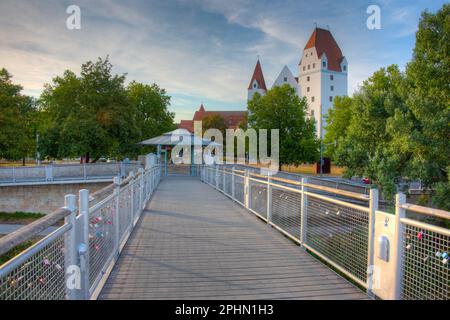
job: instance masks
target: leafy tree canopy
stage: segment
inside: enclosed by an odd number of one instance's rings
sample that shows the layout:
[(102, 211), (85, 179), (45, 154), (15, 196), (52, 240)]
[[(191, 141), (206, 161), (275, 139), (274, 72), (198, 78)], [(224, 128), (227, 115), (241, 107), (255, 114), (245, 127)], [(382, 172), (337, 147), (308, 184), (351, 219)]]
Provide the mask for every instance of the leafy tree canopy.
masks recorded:
[(448, 179), (450, 144), (450, 89), (448, 77), (450, 73), (450, 59), (448, 54), (450, 47), (450, 5), (446, 4), (435, 14), (424, 12), (419, 24), (413, 58), (403, 74), (396, 65), (381, 69), (373, 74), (351, 98), (340, 98), (335, 100), (335, 108), (329, 111), (325, 142), (337, 141), (336, 147), (327, 147), (327, 152), (339, 164), (347, 167), (347, 176), (360, 175), (368, 176), (382, 187), (385, 196), (391, 196), (395, 193), (397, 179), (421, 179), (424, 184), (435, 190), (436, 205), (445, 208), (450, 208), (448, 197), (440, 194), (449, 190)]
[(317, 161), (319, 157), (319, 143), (315, 135), (315, 128), (314, 119), (306, 119), (306, 113), (307, 103), (305, 99), (300, 99), (293, 88), (287, 84), (280, 87), (275, 87), (267, 91), (266, 95), (262, 96), (258, 94), (254, 95), (252, 100), (248, 102), (248, 106), (249, 116), (248, 115), (249, 127), (257, 130), (262, 129), (279, 129), (280, 152), (280, 166), (284, 164), (298, 164)]
[(0, 158), (4, 158), (12, 160), (17, 160), (33, 154), (35, 145), (34, 141), (36, 108), (35, 101), (31, 98), (21, 94), (22, 86), (12, 83), (12, 75), (5, 69), (0, 69)]
[(223, 138), (225, 141), (225, 134), (227, 127), (227, 126), (223, 117), (219, 115), (210, 115), (205, 117), (204, 117), (202, 121), (202, 124), (203, 134), (206, 130), (211, 129), (218, 129), (221, 133), (222, 131)]
[(165, 90), (161, 88), (156, 84), (148, 85), (133, 81), (127, 86), (127, 91), (130, 102), (133, 107), (137, 112), (136, 117), (137, 123), (140, 133), (140, 140), (152, 138), (161, 134), (175, 129), (174, 121), (174, 114), (168, 111), (168, 107), (170, 106), (170, 96), (168, 96)]
[(56, 158), (84, 156), (88, 161), (91, 157), (94, 161), (103, 156), (119, 158), (134, 156), (139, 152), (138, 142), (171, 129), (173, 125), (173, 114), (167, 111), (170, 100), (165, 91), (154, 84), (150, 86), (134, 82), (125, 87), (125, 75), (117, 75), (112, 73), (112, 66), (107, 56), (106, 60), (100, 58), (95, 62), (88, 62), (82, 65), (80, 76), (67, 69), (62, 76), (54, 78), (52, 84), (47, 84), (40, 100), (44, 117), (41, 127), (43, 133), (42, 144), (42, 150), (45, 155)]

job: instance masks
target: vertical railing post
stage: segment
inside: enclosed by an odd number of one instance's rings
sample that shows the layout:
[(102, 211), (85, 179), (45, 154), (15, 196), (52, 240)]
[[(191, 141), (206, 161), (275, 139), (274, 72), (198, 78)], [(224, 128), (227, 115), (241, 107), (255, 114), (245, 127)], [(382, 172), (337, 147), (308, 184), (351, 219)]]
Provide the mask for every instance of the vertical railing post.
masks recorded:
[(83, 174), (84, 180), (87, 180), (87, 168), (86, 163), (83, 163)]
[(65, 247), (64, 251), (65, 255), (66, 284), (66, 295), (69, 300), (76, 300), (80, 298), (80, 291), (78, 286), (77, 288), (78, 281), (77, 277), (70, 277), (76, 282), (69, 285), (69, 276), (73, 276), (73, 273), (76, 272), (73, 268), (78, 266), (77, 252), (76, 233), (76, 217), (77, 213), (76, 196), (77, 195), (69, 194), (65, 196), (64, 203), (64, 208), (70, 211), (69, 215), (65, 217), (65, 223), (71, 225), (71, 229), (65, 233)]
[(16, 171), (15, 167), (12, 167), (12, 173), (13, 183), (17, 182), (16, 181)]
[(270, 223), (272, 220), (272, 191), (271, 180), (271, 176), (270, 172), (267, 172), (267, 223)]
[(79, 239), (78, 248), (77, 247), (80, 264), (81, 278), (81, 284), (82, 298), (86, 300), (90, 299), (89, 292), (90, 287), (89, 278), (89, 223), (90, 225), (89, 218), (89, 190), (83, 189), (79, 191), (79, 214), (77, 227), (77, 239)]
[(232, 199), (235, 199), (235, 168), (233, 165), (232, 170), (232, 174), (231, 189), (231, 193)]
[(119, 177), (114, 177), (114, 181), (115, 187), (114, 192), (116, 199), (114, 217), (115, 232), (114, 237), (114, 242), (115, 254), (117, 255), (119, 254), (120, 240), (120, 192), (121, 178)]
[(219, 175), (218, 166), (216, 163), (215, 168), (215, 185), (216, 189), (220, 189), (218, 188), (219, 184), (219, 180), (218, 177)]
[(403, 272), (402, 263), (404, 246), (403, 241), (403, 229), (401, 219), (406, 217), (406, 210), (402, 207), (406, 202), (406, 197), (404, 193), (399, 193), (396, 195), (395, 212), (395, 218), (396, 222), (395, 227), (395, 245), (393, 255), (393, 262), (396, 268), (394, 286), (394, 294), (395, 300), (400, 300), (402, 292), (402, 284)]
[(143, 209), (144, 205), (144, 176), (145, 172), (144, 169), (140, 168), (139, 170), (140, 174), (140, 181), (139, 185), (140, 187), (139, 192), (140, 190), (140, 196), (138, 212), (138, 216), (140, 215)]
[(131, 177), (131, 179), (129, 183), (129, 185), (131, 188), (131, 192), (130, 197), (131, 197), (130, 201), (131, 213), (131, 222), (132, 224), (135, 218), (136, 207), (137, 205), (135, 202), (135, 184), (136, 182), (134, 170), (129, 172), (129, 177)]
[(369, 205), (368, 228), (368, 256), (367, 267), (368, 265), (367, 274), (367, 292), (369, 296), (373, 296), (372, 290), (374, 278), (374, 266), (373, 268), (374, 260), (374, 245), (375, 225), (375, 221), (376, 211), (378, 210), (379, 194), (377, 188), (370, 189)]
[(300, 225), (301, 227), (300, 234), (300, 238), (301, 244), (305, 244), (306, 243), (307, 231), (307, 193), (306, 195), (307, 190), (307, 186), (306, 186), (308, 182), (307, 178), (303, 177), (302, 179), (301, 177), (301, 211), (300, 209), (301, 221)]
[(121, 162), (119, 164), (119, 176), (121, 177), (125, 177), (125, 171), (124, 164), (125, 163)]
[(244, 204), (246, 208), (249, 208), (250, 204), (250, 200), (249, 179), (249, 171), (247, 170), (245, 170), (244, 179)]
[(49, 181), (53, 181), (53, 166), (51, 163), (49, 166), (48, 164), (45, 168), (46, 180)]
[(226, 194), (226, 175), (225, 168), (226, 167), (222, 166), (222, 189), (225, 194)]

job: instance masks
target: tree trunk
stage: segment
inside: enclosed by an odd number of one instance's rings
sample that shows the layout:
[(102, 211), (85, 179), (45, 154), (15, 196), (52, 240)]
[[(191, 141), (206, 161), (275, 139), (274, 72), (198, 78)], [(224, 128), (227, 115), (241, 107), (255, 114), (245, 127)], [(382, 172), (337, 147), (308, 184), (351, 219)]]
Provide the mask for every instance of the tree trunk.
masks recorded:
[(89, 158), (89, 153), (87, 153), (83, 155), (80, 159), (80, 164), (85, 164), (89, 163), (90, 157)]
[(22, 159), (22, 166), (26, 166), (26, 160), (24, 156)]

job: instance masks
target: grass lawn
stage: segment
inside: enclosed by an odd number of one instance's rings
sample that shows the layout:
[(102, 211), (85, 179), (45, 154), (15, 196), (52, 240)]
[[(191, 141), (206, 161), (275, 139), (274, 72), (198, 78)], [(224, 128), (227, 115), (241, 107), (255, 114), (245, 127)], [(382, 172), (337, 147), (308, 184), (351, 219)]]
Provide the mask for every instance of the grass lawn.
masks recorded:
[[(0, 255), (0, 266), (31, 246), (39, 240), (40, 239), (36, 238), (27, 241), (21, 244), (2, 255)], [(0, 238), (4, 236), (5, 235), (0, 235)]]
[(42, 213), (22, 212), (16, 212), (10, 213), (4, 212), (0, 212), (0, 224), (27, 224), (32, 222), (44, 216), (46, 215)]

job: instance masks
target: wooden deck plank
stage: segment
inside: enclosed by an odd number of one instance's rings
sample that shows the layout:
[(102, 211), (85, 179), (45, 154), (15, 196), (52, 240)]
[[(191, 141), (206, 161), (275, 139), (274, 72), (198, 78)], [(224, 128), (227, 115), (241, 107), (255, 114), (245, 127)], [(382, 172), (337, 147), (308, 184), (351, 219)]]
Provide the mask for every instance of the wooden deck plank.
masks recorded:
[(326, 267), (276, 230), (268, 226), (255, 216), (217, 191), (193, 178), (173, 177), (162, 181), (139, 221), (101, 293), (99, 299), (367, 299), (366, 294)]

